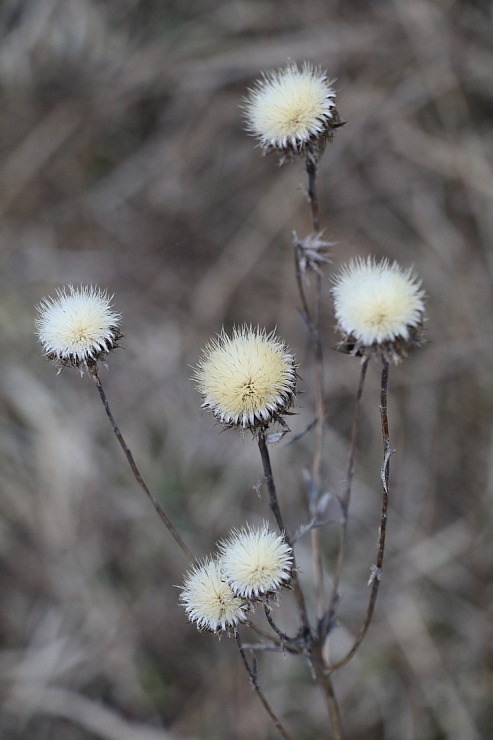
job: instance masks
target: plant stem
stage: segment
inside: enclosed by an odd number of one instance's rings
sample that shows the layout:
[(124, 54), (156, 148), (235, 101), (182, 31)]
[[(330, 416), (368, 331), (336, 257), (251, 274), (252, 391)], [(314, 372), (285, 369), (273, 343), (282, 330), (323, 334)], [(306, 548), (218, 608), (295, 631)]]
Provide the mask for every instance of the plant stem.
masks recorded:
[(112, 414), (107, 397), (100, 380), (96, 366), (88, 368), (96, 384), (102, 403), (115, 435), (126, 457), (136, 481), (147, 496), (168, 531), (179, 546), (186, 557), (190, 560), (194, 560), (194, 554), (185, 543), (175, 528), (164, 510), (146, 484), (136, 464), (131, 451), (128, 446)]
[(296, 246), (294, 251), (295, 255), (295, 275), (302, 306), (302, 315), (311, 336), (313, 337), (314, 329), (312, 322), (311, 313), (308, 303), (304, 286), (302, 273), (300, 265), (300, 247)]
[[(292, 539), (284, 523), (279, 506), (269, 453), (265, 436), (265, 430), (258, 431), (257, 439), (263, 467), (265, 480), (269, 494), (269, 504), (277, 523), (279, 529), (285, 538), (286, 542), (292, 547)], [(303, 627), (303, 634), (308, 641), (310, 635), (310, 629), (304, 597), (298, 580), (294, 549), (293, 551), (292, 585), (299, 612)]]
[(288, 733), (274, 712), (259, 686), (256, 673), (249, 664), (238, 632), (236, 632), (236, 639), (241, 658), (244, 666), (249, 676), (254, 689), (256, 692), (262, 704), (280, 735), (287, 740), (293, 740), (292, 736)]
[(264, 610), (266, 618), (270, 626), (280, 639), (282, 644), (286, 642), (291, 642), (291, 638), (281, 631), (277, 626), (272, 618), (270, 606), (266, 602), (264, 605)]
[[(321, 492), (321, 468), (324, 440), (325, 412), (324, 381), (324, 363), (321, 334), (322, 282), (322, 277), (320, 273), (316, 273), (315, 309), (313, 314), (309, 309), (305, 294), (299, 262), (299, 256), (296, 252), (296, 274), (299, 291), (306, 322), (309, 328), (313, 343), (315, 363), (316, 421), (314, 448), (311, 473), (311, 484), (318, 500)], [(308, 179), (308, 194), (310, 205), (313, 232), (318, 233), (320, 229), (319, 220), (319, 210), (316, 184), (317, 170), (316, 160), (309, 146), (305, 158), (305, 168)], [(318, 529), (311, 529), (311, 542), (317, 591), (317, 611), (319, 619), (322, 619), (324, 600), (324, 580), (322, 554), (320, 548), (320, 534)]]
[(308, 195), (310, 204), (312, 221), (313, 228), (315, 232), (319, 232), (319, 213), (318, 198), (316, 188), (316, 184), (317, 166), (310, 148), (308, 146), (305, 158), (305, 167), (308, 177)]
[(328, 636), (333, 622), (338, 598), (338, 590), (344, 561), (348, 522), (348, 516), (354, 473), (356, 446), (360, 423), (362, 398), (369, 360), (368, 356), (362, 361), (361, 372), (356, 396), (351, 434), (346, 482), (346, 487), (341, 502), (341, 506), (343, 510), (343, 519), (341, 527), (337, 559), (333, 580), (332, 590), (328, 608), (320, 625), (320, 634), (322, 641)]
[[(325, 416), (324, 377), (324, 362), (321, 335), (322, 276), (316, 273), (316, 305), (314, 342), (315, 364), (316, 412), (316, 424), (311, 476), (313, 486), (318, 500), (321, 493), (321, 468), (324, 440)], [(317, 610), (318, 618), (322, 617), (324, 605), (324, 577), (322, 556), (320, 548), (320, 530), (316, 528), (311, 530), (311, 540), (317, 589)]]
[(330, 720), (332, 732), (332, 740), (343, 740), (343, 733), (340, 709), (335, 694), (331, 676), (327, 671), (322, 654), (321, 643), (317, 641), (313, 643), (312, 650), (310, 654), (310, 663), (313, 669), (315, 676), (324, 696)]
[(269, 504), (277, 523), (279, 530), (288, 538), (288, 533), (283, 521), (279, 506), (276, 488), (273, 476), (272, 468), (264, 430), (258, 431), (258, 445), (261, 456), (265, 480), (269, 494)]
[(389, 495), (390, 458), (392, 453), (390, 442), (387, 407), (389, 368), (389, 361), (382, 355), (382, 369), (380, 395), (380, 410), (381, 426), (384, 456), (380, 474), (382, 485), (382, 506), (381, 510), (376, 563), (372, 568), (369, 584), (372, 586), (366, 616), (352, 647), (346, 655), (336, 663), (329, 666), (328, 671), (334, 672), (348, 663), (356, 653), (364, 638), (370, 625), (373, 615), (378, 594), (382, 573), (385, 545)]

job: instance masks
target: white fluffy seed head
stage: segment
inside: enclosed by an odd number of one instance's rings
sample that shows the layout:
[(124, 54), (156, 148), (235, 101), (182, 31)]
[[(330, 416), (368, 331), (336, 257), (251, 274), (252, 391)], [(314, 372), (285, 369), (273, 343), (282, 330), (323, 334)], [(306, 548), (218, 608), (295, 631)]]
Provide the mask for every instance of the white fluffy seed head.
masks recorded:
[(240, 530), (233, 530), (229, 538), (219, 544), (220, 558), (220, 567), (225, 578), (236, 595), (247, 599), (258, 598), (274, 593), (290, 582), (293, 559), (292, 549), (283, 538), (270, 530), (266, 522), (261, 528), (255, 528), (247, 527)]
[(411, 269), (404, 270), (396, 263), (390, 263), (387, 259), (377, 262), (373, 257), (353, 260), (335, 276), (332, 292), (338, 329), (344, 337), (344, 341), (354, 344), (354, 349), (360, 353), (370, 349), (377, 350), (381, 349), (399, 355), (409, 346), (419, 344), (424, 312), (424, 293), (421, 287), (421, 282)]
[(297, 376), (294, 358), (284, 343), (273, 332), (268, 333), (263, 329), (244, 326), (233, 329), (232, 337), (223, 332), (206, 346), (194, 374), (197, 387), (203, 398), (202, 408), (209, 409), (223, 424), (253, 429), (267, 426), (274, 417), (288, 410), (294, 401)]
[(46, 355), (60, 366), (73, 366), (81, 368), (104, 357), (116, 344), (121, 335), (118, 328), (121, 316), (112, 309), (111, 303), (112, 297), (99, 288), (91, 286), (81, 286), (76, 289), (71, 284), (67, 288), (59, 289), (55, 298), (48, 297), (43, 299), (37, 307), (38, 316), (35, 321), (36, 330), (41, 344)]
[(335, 105), (335, 92), (325, 73), (308, 62), (304, 62), (301, 67), (291, 62), (285, 67), (263, 75), (250, 90), (243, 107), (248, 131), (259, 140), (260, 146), (266, 151), (276, 150), (285, 153), (302, 153), (307, 145), (331, 135), (331, 125), (338, 121)]
[(206, 629), (214, 633), (225, 631), (234, 631), (237, 625), (246, 620), (245, 609), (245, 602), (234, 594), (222, 575), (220, 567), (216, 560), (209, 558), (198, 563), (187, 573), (180, 597), (180, 601), (184, 607), (190, 621), (195, 624), (199, 630)]

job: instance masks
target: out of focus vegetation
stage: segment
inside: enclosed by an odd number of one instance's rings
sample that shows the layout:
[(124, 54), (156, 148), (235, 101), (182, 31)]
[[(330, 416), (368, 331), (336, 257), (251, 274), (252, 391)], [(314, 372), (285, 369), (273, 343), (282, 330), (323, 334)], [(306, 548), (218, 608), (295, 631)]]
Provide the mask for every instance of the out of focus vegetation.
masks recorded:
[[(493, 544), (492, 386), (493, 354), (493, 10), (486, 0), (294, 1), (4, 0), (0, 6), (0, 406), (0, 734), (3, 740), (128, 740), (267, 738), (276, 737), (251, 688), (232, 640), (197, 634), (176, 602), (186, 563), (131, 477), (90, 380), (68, 370), (57, 376), (38, 348), (33, 329), (34, 304), (64, 283), (98, 284), (115, 293), (115, 308), (123, 313), (124, 349), (114, 352), (102, 376), (117, 419), (155, 491), (194, 550), (203, 555), (232, 527), (266, 516), (268, 506), (253, 489), (262, 472), (255, 445), (233, 432), (219, 433), (188, 378), (202, 346), (222, 326), (242, 321), (277, 329), (298, 357), (304, 393), (290, 426), (299, 433), (313, 417), (310, 352), (298, 313), (290, 233), (310, 230), (301, 164), (278, 167), (275, 158), (263, 158), (243, 131), (239, 104), (255, 76), (292, 58), (320, 64), (337, 82), (339, 112), (346, 123), (322, 159), (319, 182), (322, 226), (334, 245), (333, 268), (355, 255), (387, 256), (418, 269), (428, 296), (427, 346), (391, 373), (392, 493), (385, 572), (374, 622), (358, 657), (335, 678), (348, 739), (471, 740), (493, 736), (492, 596)], [(356, 475), (338, 626), (331, 643), (335, 655), (347, 646), (366, 609), (368, 568), (374, 560), (379, 511), (378, 367), (370, 369)], [(290, 657), (259, 655), (259, 677), (268, 697), (294, 735), (307, 740), (326, 736), (324, 705), (303, 663)], [(325, 316), (329, 429), (323, 472), (328, 491), (342, 491), (358, 361), (335, 352), (328, 291)], [(308, 434), (294, 446), (274, 449), (274, 465), (289, 524), (306, 519), (302, 471), (313, 441)], [(305, 585), (313, 576), (304, 540), (299, 555)], [(336, 545), (335, 527), (323, 534), (328, 565)]]

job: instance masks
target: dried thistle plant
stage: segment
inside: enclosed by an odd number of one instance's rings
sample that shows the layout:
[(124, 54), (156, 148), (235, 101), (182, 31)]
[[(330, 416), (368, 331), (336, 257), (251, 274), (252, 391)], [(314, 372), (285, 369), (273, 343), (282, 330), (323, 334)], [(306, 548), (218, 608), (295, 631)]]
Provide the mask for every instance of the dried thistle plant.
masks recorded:
[(236, 595), (224, 577), (220, 563), (216, 559), (209, 558), (197, 563), (186, 575), (180, 596), (180, 601), (184, 607), (190, 621), (196, 625), (199, 630), (205, 629), (213, 633), (234, 632), (238, 624), (245, 621), (247, 604), (240, 596)]
[(84, 370), (105, 358), (111, 350), (118, 346), (117, 341), (122, 338), (119, 328), (121, 315), (113, 310), (111, 304), (112, 299), (107, 292), (92, 286), (81, 286), (77, 289), (70, 285), (65, 289), (58, 290), (55, 298), (44, 298), (37, 307), (38, 315), (35, 323), (39, 339), (46, 355), (60, 370), (64, 367), (77, 367), (83, 375)]
[(258, 139), (260, 146), (266, 154), (275, 151), (281, 155), (281, 162), (299, 154), (303, 155), (309, 152), (314, 161), (318, 161), (324, 150), (326, 141), (332, 138), (334, 129), (340, 124), (335, 104), (335, 92), (325, 72), (306, 61), (300, 67), (292, 62), (285, 67), (263, 75), (249, 91), (244, 103), (244, 112), (248, 132)]
[[(248, 609), (254, 607), (250, 600), (263, 599), (265, 616), (272, 630), (271, 645), (305, 657), (326, 700), (333, 738), (340, 740), (343, 735), (341, 715), (333, 684), (333, 674), (352, 659), (365, 637), (373, 615), (382, 574), (388, 511), (391, 448), (387, 410), (389, 361), (399, 362), (411, 347), (421, 346), (425, 296), (417, 276), (384, 258), (379, 261), (373, 258), (353, 260), (331, 279), (337, 330), (343, 338), (338, 348), (362, 358), (348, 460), (346, 490), (340, 498), (339, 538), (330, 594), (325, 594), (325, 571), (328, 565), (321, 551), (318, 531), (325, 525), (324, 514), (328, 494), (321, 489), (326, 409), (321, 311), (324, 270), (329, 263), (329, 243), (321, 235), (316, 180), (319, 161), (340, 120), (335, 106), (335, 94), (326, 74), (306, 61), (300, 66), (290, 63), (282, 69), (266, 74), (254, 85), (244, 103), (247, 131), (257, 138), (264, 153), (278, 152), (282, 162), (299, 155), (304, 158), (313, 231), (305, 237), (293, 236), (295, 271), (304, 320), (312, 344), (315, 367), (314, 382), (316, 403), (314, 445), (311, 468), (307, 474), (308, 506), (313, 518), (293, 535), (287, 530), (270, 460), (268, 425), (293, 405), (297, 370), (292, 356), (275, 336), (245, 328), (228, 337), (224, 332), (206, 348), (195, 373), (196, 384), (204, 399), (203, 403), (223, 424), (251, 429), (257, 438), (270, 505), (280, 533), (248, 528), (234, 530), (228, 539), (221, 542), (217, 573), (226, 592), (244, 600)], [(370, 596), (362, 624), (345, 656), (333, 664), (327, 658), (327, 642), (336, 624), (340, 581), (345, 558), (348, 518), (363, 391), (370, 357), (381, 359), (380, 412), (384, 457), (381, 470), (382, 498), (376, 562), (370, 566)], [(316, 576), (317, 617), (314, 622), (307, 608), (303, 587), (296, 565), (294, 544), (309, 531)], [(267, 597), (288, 583), (293, 588), (300, 624), (297, 633), (288, 636), (277, 627)], [(281, 736), (290, 735), (267, 701), (259, 684), (255, 664), (248, 662), (239, 632), (252, 626), (250, 620), (237, 619), (227, 631), (235, 634), (244, 664), (261, 701)], [(186, 602), (187, 613), (192, 621), (197, 621)], [(309, 278), (315, 276), (314, 287)]]
[(266, 522), (259, 529), (247, 526), (239, 530), (233, 530), (228, 538), (219, 544), (221, 569), (225, 579), (235, 594), (249, 600), (263, 598), (276, 593), (281, 587), (290, 584), (293, 558), (292, 549), (285, 541), (283, 537), (270, 530)]
[[(234, 636), (244, 665), (260, 701), (282, 738), (292, 737), (271, 706), (259, 682), (256, 660), (249, 659), (242, 635), (246, 629), (258, 630), (265, 640), (257, 649), (272, 650), (298, 656), (307, 662), (326, 702), (333, 740), (343, 740), (343, 722), (334, 687), (334, 674), (352, 659), (365, 639), (374, 611), (382, 574), (387, 526), (391, 450), (387, 409), (389, 362), (399, 363), (410, 348), (421, 345), (424, 311), (424, 293), (417, 275), (384, 258), (355, 259), (333, 276), (331, 289), (338, 331), (342, 338), (339, 348), (362, 358), (360, 378), (356, 392), (344, 495), (339, 498), (340, 516), (332, 520), (323, 518), (328, 496), (322, 485), (324, 460), (326, 415), (324, 346), (329, 342), (322, 332), (322, 296), (331, 243), (322, 238), (316, 183), (319, 162), (327, 143), (341, 124), (335, 104), (335, 92), (325, 72), (306, 61), (300, 66), (293, 63), (263, 76), (249, 92), (243, 107), (249, 133), (256, 137), (263, 152), (278, 152), (282, 161), (300, 156), (304, 160), (312, 230), (306, 237), (293, 236), (295, 273), (303, 317), (313, 354), (314, 421), (313, 449), (305, 477), (310, 521), (299, 526), (293, 535), (285, 524), (282, 498), (278, 493), (268, 447), (275, 437), (268, 431), (275, 422), (287, 429), (282, 416), (291, 413), (296, 399), (297, 365), (288, 345), (273, 332), (244, 325), (227, 334), (224, 329), (205, 347), (194, 371), (194, 380), (202, 399), (202, 408), (210, 411), (222, 425), (251, 431), (258, 445), (264, 477), (262, 483), (278, 533), (266, 521), (259, 527), (238, 524), (217, 546), (217, 554), (196, 560), (145, 482), (114, 419), (97, 368), (120, 341), (120, 314), (114, 311), (108, 292), (93, 286), (58, 290), (56, 298), (44, 298), (38, 306), (36, 329), (45, 354), (58, 368), (73, 367), (92, 376), (110, 423), (136, 479), (190, 563), (178, 598), (190, 621), (200, 630)], [(365, 615), (346, 654), (335, 663), (328, 659), (327, 644), (337, 622), (340, 582), (345, 559), (352, 483), (362, 400), (368, 365), (372, 356), (381, 362), (380, 399), (379, 409), (383, 444), (383, 461), (380, 473), (382, 496), (376, 560), (370, 567), (370, 594)], [(302, 576), (296, 562), (295, 546), (303, 535), (309, 534), (316, 579), (316, 615), (308, 608)], [(299, 624), (290, 635), (280, 630), (271, 609), (283, 587), (293, 592)], [(339, 524), (336, 561), (329, 563), (320, 548), (319, 530), (330, 521)], [(259, 606), (264, 612), (268, 631), (260, 630), (251, 617)], [(331, 590), (327, 593), (327, 569), (331, 576)]]
[(391, 263), (386, 258), (379, 262), (370, 257), (365, 260), (357, 259), (342, 268), (338, 274), (334, 276), (332, 290), (337, 328), (343, 337), (342, 348), (351, 347), (351, 352), (358, 355), (383, 354), (397, 364), (410, 348), (420, 346), (423, 326), (424, 304), (424, 294), (421, 288), (421, 283), (412, 270), (404, 270), (396, 263)]
[(294, 402), (297, 376), (294, 358), (283, 341), (272, 332), (268, 333), (263, 329), (244, 326), (233, 330), (231, 338), (223, 331), (207, 345), (195, 371), (196, 386), (204, 398), (202, 408), (210, 410), (219, 421), (228, 426), (237, 426), (254, 431), (267, 426), (272, 420), (289, 411)]
[(111, 308), (111, 299), (107, 292), (98, 287), (81, 286), (77, 289), (70, 285), (57, 291), (56, 298), (45, 298), (38, 304), (35, 325), (39, 340), (47, 357), (58, 367), (58, 373), (65, 367), (73, 367), (78, 368), (82, 376), (86, 370), (95, 382), (100, 398), (113, 431), (126, 457), (136, 481), (149, 499), (166, 528), (187, 558), (191, 560), (195, 557), (174, 526), (163, 508), (147, 485), (115, 420), (99, 375), (98, 363), (104, 361), (110, 351), (118, 346), (117, 341), (124, 336), (120, 333), (119, 324), (122, 316)]

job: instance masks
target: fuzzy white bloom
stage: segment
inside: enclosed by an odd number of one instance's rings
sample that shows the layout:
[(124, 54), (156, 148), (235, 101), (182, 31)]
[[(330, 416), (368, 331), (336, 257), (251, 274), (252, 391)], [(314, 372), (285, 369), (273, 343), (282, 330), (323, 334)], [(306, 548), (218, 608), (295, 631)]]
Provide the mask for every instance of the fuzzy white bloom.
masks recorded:
[(209, 558), (199, 563), (186, 575), (180, 598), (180, 601), (184, 607), (190, 621), (196, 624), (199, 630), (206, 629), (214, 633), (227, 630), (234, 630), (238, 623), (247, 620), (244, 611), (246, 607), (243, 600), (234, 595), (230, 587), (223, 578), (219, 564), (216, 560)]
[(303, 152), (307, 144), (314, 142), (331, 134), (331, 125), (338, 121), (335, 105), (335, 93), (325, 73), (305, 61), (300, 69), (295, 63), (290, 63), (284, 68), (263, 75), (250, 90), (244, 104), (244, 113), (249, 133), (258, 138), (262, 148), (267, 151), (277, 150), (283, 152)]
[(289, 409), (293, 405), (297, 375), (294, 358), (285, 345), (273, 332), (269, 333), (262, 329), (244, 326), (234, 329), (231, 338), (224, 331), (207, 345), (194, 374), (198, 389), (204, 399), (201, 407), (209, 409), (223, 423), (230, 426), (236, 425), (251, 429), (268, 424), (273, 418)]
[(233, 530), (229, 538), (219, 544), (221, 569), (233, 592), (237, 595), (248, 599), (260, 597), (277, 591), (290, 580), (293, 557), (292, 549), (282, 537), (269, 530), (268, 524), (264, 523), (262, 527), (257, 529), (248, 527), (238, 530)]
[(38, 315), (35, 323), (39, 339), (47, 356), (61, 366), (71, 365), (77, 367), (87, 365), (88, 361), (97, 361), (114, 347), (121, 336), (118, 327), (121, 316), (112, 309), (111, 298), (106, 292), (96, 287), (81, 286), (76, 288), (69, 284), (68, 289), (58, 290), (55, 298), (44, 298), (37, 307)]
[(385, 259), (379, 262), (370, 257), (365, 260), (360, 258), (353, 260), (335, 276), (332, 291), (338, 330), (344, 335), (346, 341), (354, 343), (356, 349), (387, 347), (400, 353), (400, 344), (404, 350), (407, 345), (418, 344), (424, 314), (424, 293), (421, 287), (421, 282), (411, 269), (404, 270), (397, 264)]

